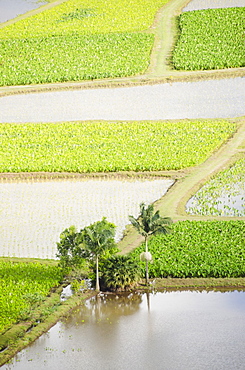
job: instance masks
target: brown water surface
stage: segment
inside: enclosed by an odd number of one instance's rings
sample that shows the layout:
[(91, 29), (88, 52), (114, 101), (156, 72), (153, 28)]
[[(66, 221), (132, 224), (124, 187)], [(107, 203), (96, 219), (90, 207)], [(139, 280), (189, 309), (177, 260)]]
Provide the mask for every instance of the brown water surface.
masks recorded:
[(239, 369), (244, 370), (244, 361), (245, 303), (245, 293), (236, 291), (223, 293), (219, 292), (176, 291), (176, 292), (113, 295), (109, 294), (93, 298), (84, 306), (77, 308), (67, 319), (57, 323), (49, 332), (41, 337), (31, 346), (21, 352), (14, 358), (13, 363), (3, 366), (4, 370), (17, 369), (21, 370), (36, 369), (69, 370), (91, 369), (112, 370), (185, 370), (220, 369), (224, 370)]

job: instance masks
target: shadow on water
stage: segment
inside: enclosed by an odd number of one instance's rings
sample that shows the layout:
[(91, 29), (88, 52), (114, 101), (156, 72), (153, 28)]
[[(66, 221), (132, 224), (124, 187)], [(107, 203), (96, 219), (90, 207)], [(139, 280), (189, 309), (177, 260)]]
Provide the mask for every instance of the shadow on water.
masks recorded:
[(19, 369), (68, 369), (111, 369), (135, 370), (150, 369), (182, 370), (189, 369), (244, 369), (245, 295), (243, 291), (222, 292), (206, 291), (174, 291), (170, 292), (145, 293), (105, 294), (88, 300), (86, 304), (75, 309), (68, 318), (59, 322), (46, 334), (41, 337), (32, 345), (22, 351), (13, 359), (13, 363), (4, 366), (4, 370)]
[(46, 3), (45, 1), (33, 0), (0, 0), (0, 23), (2, 23), (14, 18), (21, 14), (23, 14), (31, 10), (33, 10), (37, 8)]

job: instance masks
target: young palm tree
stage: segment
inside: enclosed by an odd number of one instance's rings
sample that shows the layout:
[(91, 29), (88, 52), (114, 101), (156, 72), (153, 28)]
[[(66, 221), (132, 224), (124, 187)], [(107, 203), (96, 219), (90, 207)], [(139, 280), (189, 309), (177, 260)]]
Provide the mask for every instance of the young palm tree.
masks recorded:
[(140, 274), (139, 269), (137, 262), (133, 260), (127, 255), (113, 255), (106, 260), (103, 265), (102, 276), (102, 280), (106, 288), (114, 291), (125, 290), (132, 288), (136, 283), (139, 279)]
[(144, 203), (140, 203), (140, 215), (138, 219), (132, 216), (129, 216), (129, 219), (132, 224), (137, 230), (145, 239), (145, 252), (141, 255), (142, 259), (146, 261), (146, 284), (148, 284), (148, 262), (151, 258), (151, 254), (148, 251), (148, 239), (151, 235), (155, 235), (161, 233), (166, 234), (171, 232), (170, 224), (171, 225), (173, 221), (170, 217), (161, 217), (159, 211), (154, 212), (154, 207), (152, 203), (147, 207)]
[(111, 249), (115, 247), (115, 241), (114, 239), (116, 226), (108, 221), (103, 216), (102, 221), (98, 221), (93, 224), (89, 226), (84, 228), (82, 232), (82, 243), (81, 247), (86, 250), (88, 256), (95, 258), (96, 266), (96, 291), (100, 291), (99, 276), (99, 267), (98, 269), (99, 262), (99, 258), (107, 249)]

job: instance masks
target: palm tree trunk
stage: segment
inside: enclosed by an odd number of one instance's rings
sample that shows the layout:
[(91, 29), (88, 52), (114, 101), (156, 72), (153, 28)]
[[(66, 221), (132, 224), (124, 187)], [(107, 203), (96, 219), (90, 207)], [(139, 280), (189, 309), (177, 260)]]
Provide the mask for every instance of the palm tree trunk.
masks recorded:
[(99, 278), (98, 262), (98, 256), (96, 256), (96, 291), (100, 292), (98, 291), (100, 291)]
[[(146, 277), (145, 275), (146, 281), (146, 285), (148, 285), (149, 276), (148, 275), (148, 260), (146, 260)], [(148, 248), (147, 237), (145, 239), (145, 249), (146, 253), (148, 252)]]

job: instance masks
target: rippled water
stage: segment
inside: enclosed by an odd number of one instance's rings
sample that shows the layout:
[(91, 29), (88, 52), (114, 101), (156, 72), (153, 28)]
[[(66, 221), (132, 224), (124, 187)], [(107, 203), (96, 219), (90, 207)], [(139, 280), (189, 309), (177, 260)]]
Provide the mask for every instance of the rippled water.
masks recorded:
[(31, 370), (35, 369), (70, 370), (90, 369), (107, 370), (205, 370), (217, 369), (228, 370), (244, 370), (245, 297), (245, 292), (193, 292), (183, 291), (151, 294), (107, 295), (88, 301), (85, 307), (79, 307), (66, 319), (54, 326), (49, 332), (38, 339), (35, 343), (19, 353), (14, 359), (12, 364), (6, 365), (2, 369)]
[(37, 8), (46, 3), (44, 2), (46, 1), (32, 0), (0, 0), (0, 22), (6, 22), (6, 21), (16, 17), (18, 15), (26, 13), (26, 12)]

